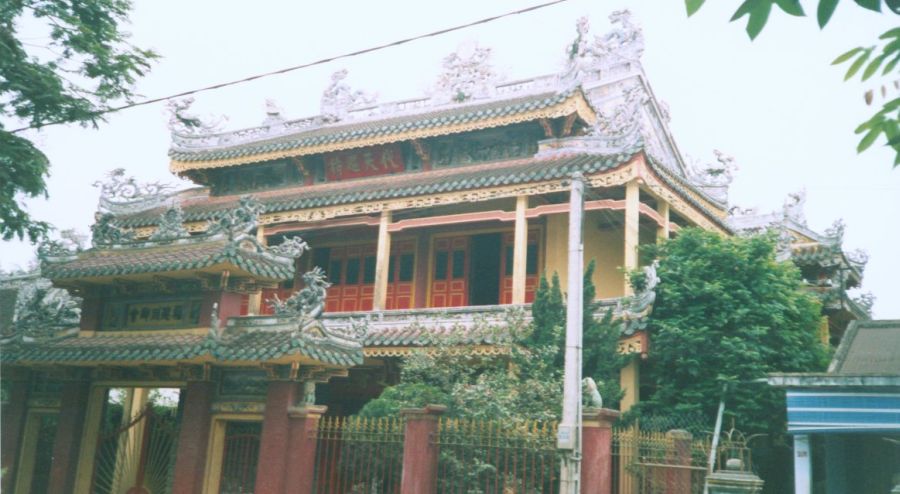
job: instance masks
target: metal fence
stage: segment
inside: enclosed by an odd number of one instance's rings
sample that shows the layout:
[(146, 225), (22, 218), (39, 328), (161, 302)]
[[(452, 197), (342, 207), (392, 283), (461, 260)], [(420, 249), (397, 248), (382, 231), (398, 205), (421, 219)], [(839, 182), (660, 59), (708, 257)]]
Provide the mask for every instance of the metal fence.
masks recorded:
[(679, 494), (702, 494), (706, 475), (710, 443), (709, 438), (695, 439), (689, 432), (682, 430), (663, 432), (638, 430), (634, 428), (613, 430), (613, 492), (620, 494), (648, 494), (652, 493)]
[(525, 422), (517, 424), (487, 421), (452, 419), (441, 419), (435, 442), (440, 449), (437, 477), (437, 493), (442, 494), (468, 494), (541, 493), (552, 494), (558, 492), (560, 457), (556, 448), (556, 423), (544, 422)]
[(400, 418), (323, 417), (316, 432), (315, 492), (321, 494), (396, 494), (400, 492), (403, 456), (404, 421)]

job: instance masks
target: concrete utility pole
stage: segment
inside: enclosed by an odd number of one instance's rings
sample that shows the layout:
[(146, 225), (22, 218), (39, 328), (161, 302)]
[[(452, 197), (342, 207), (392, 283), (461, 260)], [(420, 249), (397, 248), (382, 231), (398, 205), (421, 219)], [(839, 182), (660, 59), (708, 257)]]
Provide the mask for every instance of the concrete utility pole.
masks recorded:
[(565, 351), (564, 388), (562, 419), (558, 431), (558, 448), (565, 451), (561, 467), (560, 494), (580, 494), (582, 442), (582, 379), (583, 287), (583, 244), (582, 233), (584, 200), (583, 202), (584, 183), (582, 173), (576, 172), (572, 176), (569, 217), (566, 343)]

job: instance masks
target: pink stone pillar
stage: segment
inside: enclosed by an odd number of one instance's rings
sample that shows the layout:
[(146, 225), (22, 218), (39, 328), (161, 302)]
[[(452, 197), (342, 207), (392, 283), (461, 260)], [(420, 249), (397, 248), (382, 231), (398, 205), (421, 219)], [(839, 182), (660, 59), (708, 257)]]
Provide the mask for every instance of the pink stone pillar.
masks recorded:
[(403, 457), (401, 489), (401, 494), (431, 494), (436, 491), (439, 448), (434, 439), (438, 430), (438, 420), (440, 415), (446, 411), (446, 407), (441, 405), (428, 405), (420, 409), (403, 409), (400, 414), (406, 418)]
[(306, 406), (289, 408), (288, 413), (290, 424), (289, 448), (287, 452), (288, 467), (286, 471), (284, 488), (286, 493), (297, 494), (312, 494), (314, 490), (314, 480), (317, 441), (315, 433), (317, 429), (319, 420), (327, 410), (327, 406), (307, 405)]
[(581, 490), (582, 494), (610, 494), (612, 487), (612, 425), (620, 415), (619, 411), (608, 409), (584, 409), (583, 414), (582, 449), (583, 453)]
[(214, 389), (214, 383), (206, 381), (192, 381), (187, 383), (184, 393), (184, 403), (177, 447), (173, 481), (173, 494), (194, 494), (202, 491), (205, 472), (207, 452), (211, 423), (211, 411)]
[(294, 404), (297, 393), (298, 382), (287, 381), (269, 381), (268, 386), (264, 416), (263, 420), (257, 471), (254, 494), (281, 494), (285, 492), (286, 470), (288, 466), (287, 460), (289, 445), (289, 418), (288, 411)]
[[(668, 454), (669, 455), (668, 464), (689, 467), (692, 459), (691, 452), (692, 434), (685, 430), (675, 429), (677, 430), (671, 430), (666, 433), (667, 438), (671, 440), (671, 449)], [(691, 470), (687, 468), (670, 468), (666, 474), (666, 494), (690, 494), (691, 490)]]
[[(16, 379), (10, 382), (8, 401), (2, 408), (2, 421), (0, 421), (0, 463), (5, 473), (2, 476), (2, 486), (0, 492), (11, 492), (16, 471), (21, 444), (24, 425), (27, 415), (27, 404), (29, 383), (24, 375), (18, 379), (11, 376), (3, 375), (4, 379)], [(14, 371), (4, 371), (12, 375)]]
[(49, 476), (48, 492), (61, 493), (68, 493), (73, 491), (87, 405), (89, 400), (90, 386), (89, 381), (71, 381), (64, 383), (61, 395), (60, 408), (57, 430), (52, 452), (52, 459)]

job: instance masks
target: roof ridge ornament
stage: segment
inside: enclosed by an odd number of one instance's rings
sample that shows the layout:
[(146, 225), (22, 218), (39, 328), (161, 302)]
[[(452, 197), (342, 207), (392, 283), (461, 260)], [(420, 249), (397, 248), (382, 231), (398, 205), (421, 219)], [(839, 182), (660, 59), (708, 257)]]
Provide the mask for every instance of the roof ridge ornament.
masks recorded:
[(115, 215), (111, 213), (98, 211), (95, 215), (95, 223), (91, 225), (92, 241), (93, 247), (109, 247), (113, 245), (131, 241), (134, 237), (134, 232), (123, 228), (118, 225)]
[(294, 236), (277, 245), (267, 248), (267, 251), (278, 256), (287, 257), (295, 259), (301, 257), (303, 253), (309, 250), (309, 245), (300, 236)]
[(74, 228), (60, 231), (60, 240), (54, 240), (46, 239), (39, 244), (37, 248), (37, 256), (40, 261), (53, 260), (60, 258), (69, 258), (73, 257), (84, 249), (85, 245), (86, 236), (77, 232)]
[(184, 214), (179, 204), (173, 203), (166, 211), (161, 214), (157, 229), (148, 238), (149, 241), (162, 242), (172, 241), (184, 238), (188, 238), (190, 234), (184, 226)]
[(846, 225), (843, 219), (838, 219), (833, 222), (831, 226), (825, 230), (823, 243), (831, 246), (838, 247), (842, 246)]
[(212, 117), (206, 121), (195, 114), (189, 112), (195, 100), (192, 96), (181, 99), (170, 99), (167, 103), (167, 109), (170, 115), (168, 125), (171, 134), (187, 135), (213, 134), (221, 131), (228, 119), (226, 116)]
[(248, 233), (258, 227), (258, 218), (265, 208), (260, 201), (249, 195), (240, 196), (238, 207), (234, 208), (230, 208), (223, 211), (209, 222), (208, 232), (210, 235), (221, 234), (226, 234), (229, 238), (233, 238), (242, 234)]
[(686, 168), (688, 179), (701, 190), (715, 200), (723, 204), (727, 204), (729, 188), (734, 179), (735, 172), (739, 169), (733, 157), (715, 149), (716, 163), (699, 163), (695, 160), (693, 164), (689, 162)]
[(80, 309), (81, 299), (73, 296), (65, 289), (53, 287), (49, 280), (38, 278), (35, 282), (24, 285), (20, 290), (17, 297), (13, 313), (15, 317), (14, 325), (16, 333), (20, 341), (28, 341), (28, 339), (49, 338), (57, 336), (60, 332), (78, 327), (81, 313)]
[(102, 212), (129, 212), (146, 209), (157, 206), (163, 202), (170, 191), (176, 188), (171, 184), (156, 181), (152, 182), (138, 183), (134, 176), (126, 176), (124, 168), (119, 167), (108, 172), (105, 180), (100, 180), (93, 182), (92, 186), (101, 188), (98, 209)]
[(491, 97), (496, 94), (496, 85), (500, 79), (490, 63), (492, 49), (479, 47), (475, 42), (467, 42), (459, 46), (456, 51), (446, 56), (442, 61), (442, 71), (435, 85), (432, 100), (435, 104), (460, 103), (475, 99)]
[(361, 106), (374, 104), (378, 95), (371, 95), (359, 90), (353, 91), (347, 83), (343, 82), (346, 78), (348, 74), (348, 69), (342, 69), (335, 72), (331, 75), (331, 82), (323, 93), (320, 104), (320, 111), (322, 119), (327, 122), (336, 122), (346, 119), (350, 111)]
[(567, 56), (564, 77), (571, 80), (582, 80), (591, 73), (620, 63), (639, 62), (644, 50), (644, 39), (642, 29), (637, 23), (633, 22), (630, 10), (625, 9), (612, 12), (608, 17), (613, 29), (601, 36), (594, 36), (593, 41), (589, 37), (590, 24), (586, 16), (578, 19), (576, 23), (576, 38), (567, 48), (566, 52)]
[(304, 288), (282, 301), (276, 296), (270, 300), (269, 304), (276, 316), (291, 318), (294, 323), (293, 334), (298, 338), (306, 338), (319, 341), (336, 340), (361, 344), (366, 334), (366, 321), (358, 323), (351, 320), (351, 328), (327, 328), (320, 319), (324, 311), (327, 290), (331, 285), (327, 280), (324, 270), (317, 266), (303, 274)]
[(622, 89), (623, 99), (610, 110), (601, 110), (597, 112), (597, 119), (590, 132), (594, 135), (617, 136), (624, 136), (642, 132), (642, 125), (641, 110), (648, 97), (640, 84), (634, 83)]
[(265, 101), (266, 117), (262, 123), (263, 126), (270, 127), (280, 125), (286, 120), (282, 115), (282, 110), (278, 104), (274, 99), (268, 98)]
[(788, 195), (783, 204), (782, 210), (784, 219), (793, 221), (801, 225), (806, 226), (807, 222), (805, 217), (804, 208), (806, 200), (806, 192), (805, 188), (801, 188), (801, 189)]

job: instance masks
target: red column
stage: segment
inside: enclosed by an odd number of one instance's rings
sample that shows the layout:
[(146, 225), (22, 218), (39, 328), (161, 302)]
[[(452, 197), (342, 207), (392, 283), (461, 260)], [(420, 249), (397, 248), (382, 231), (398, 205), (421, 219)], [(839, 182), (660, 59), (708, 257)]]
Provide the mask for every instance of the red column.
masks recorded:
[(290, 381), (270, 381), (268, 385), (264, 417), (263, 421), (256, 479), (254, 494), (283, 494), (284, 490), (287, 463), (286, 459), (289, 443), (289, 422), (288, 409), (294, 405), (298, 383)]
[[(27, 413), (27, 404), (29, 384), (24, 374), (19, 380), (10, 381), (8, 401), (2, 408), (2, 421), (0, 421), (0, 463), (4, 472), (1, 480), (0, 491), (11, 492), (16, 471), (16, 467), (21, 446), (22, 435)], [(3, 375), (4, 379), (8, 379), (13, 376)], [(12, 370), (6, 372), (12, 375)]]
[(610, 409), (585, 409), (583, 413), (582, 449), (583, 453), (581, 493), (586, 494), (610, 494), (612, 487), (612, 425), (621, 413)]
[(61, 493), (73, 492), (76, 471), (79, 455), (87, 404), (89, 400), (90, 383), (86, 381), (71, 381), (64, 383), (61, 395), (60, 410), (56, 435), (53, 446), (52, 459), (49, 476), (48, 492)]
[(211, 411), (214, 389), (214, 383), (206, 381), (190, 381), (185, 390), (184, 404), (178, 442), (174, 472), (173, 489), (173, 494), (193, 494), (202, 492), (206, 464), (207, 452), (211, 423)]
[(434, 438), (438, 430), (438, 418), (447, 409), (443, 405), (428, 405), (421, 409), (403, 409), (400, 414), (406, 418), (403, 457), (401, 489), (401, 494), (430, 494), (436, 492), (439, 448), (434, 442)]
[[(669, 458), (668, 463), (672, 465), (690, 466), (692, 458), (691, 452), (692, 434), (688, 431), (676, 429), (668, 431), (666, 435), (671, 442), (672, 446), (668, 454)], [(666, 494), (689, 494), (691, 491), (691, 469), (669, 468), (666, 477)]]
[(313, 494), (317, 439), (315, 435), (320, 417), (326, 412), (327, 406), (306, 405), (302, 407), (295, 407), (288, 410), (290, 425), (289, 448), (286, 453), (288, 466), (286, 470), (284, 491), (293, 494)]

